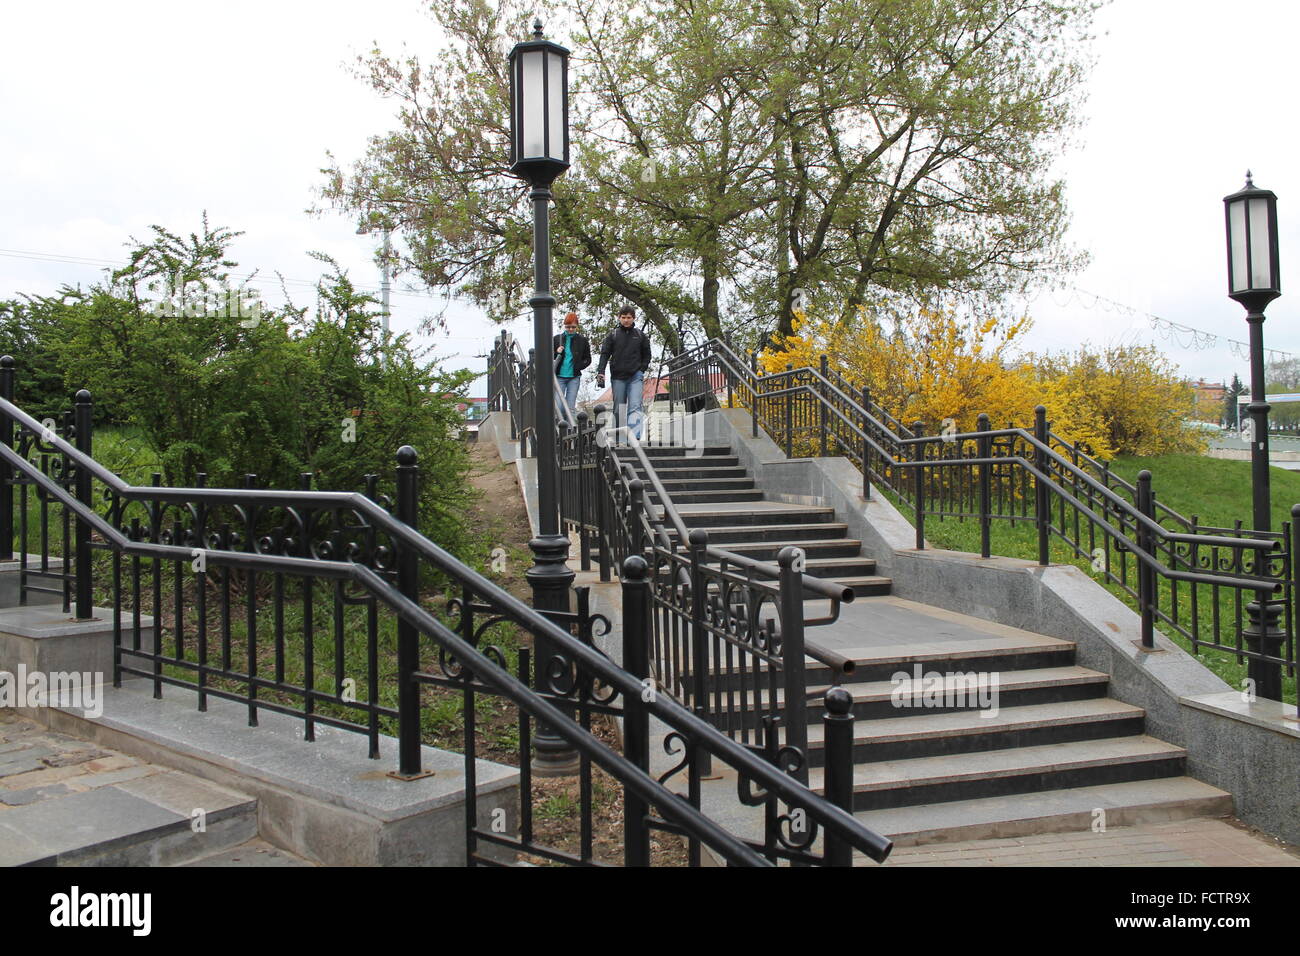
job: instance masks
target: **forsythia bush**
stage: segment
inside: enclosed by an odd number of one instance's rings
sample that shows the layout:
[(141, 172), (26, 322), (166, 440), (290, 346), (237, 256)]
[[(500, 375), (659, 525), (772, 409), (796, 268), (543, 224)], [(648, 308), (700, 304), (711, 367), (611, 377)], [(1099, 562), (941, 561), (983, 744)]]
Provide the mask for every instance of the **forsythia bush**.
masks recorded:
[(787, 365), (817, 367), (822, 354), (827, 355), (831, 367), (857, 386), (870, 388), (871, 399), (908, 426), (919, 420), (931, 434), (950, 418), (959, 432), (974, 431), (978, 414), (988, 413), (994, 427), (1032, 427), (1035, 405), (1045, 405), (1053, 431), (1067, 441), (1078, 442), (1103, 459), (1120, 454), (1148, 455), (1204, 449), (1204, 437), (1183, 423), (1194, 410), (1195, 394), (1157, 350), (1148, 346), (1113, 348), (1097, 354), (1083, 347), (1077, 353), (1011, 358), (1010, 348), (1030, 327), (1030, 319), (959, 319), (951, 310), (922, 308), (908, 327), (889, 334), (863, 310), (861, 322), (853, 326), (799, 316), (793, 335), (779, 340), (758, 358), (764, 373), (784, 371)]

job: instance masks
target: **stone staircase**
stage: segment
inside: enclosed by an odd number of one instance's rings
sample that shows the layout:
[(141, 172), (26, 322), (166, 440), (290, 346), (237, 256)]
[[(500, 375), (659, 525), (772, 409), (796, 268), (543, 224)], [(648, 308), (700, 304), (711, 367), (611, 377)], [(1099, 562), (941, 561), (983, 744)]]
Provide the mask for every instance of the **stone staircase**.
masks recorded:
[[(810, 630), (807, 637), (852, 658), (856, 668), (842, 684), (852, 694), (854, 718), (854, 809), (864, 823), (902, 845), (1092, 829), (1232, 813), (1231, 795), (1185, 775), (1187, 755), (1183, 749), (1144, 734), (1144, 709), (1108, 697), (1109, 675), (1077, 665), (1075, 644), (900, 599), (830, 507), (769, 501), (728, 446), (708, 446), (698, 455), (680, 447), (646, 447), (646, 453), (689, 530), (707, 529), (710, 544), (769, 561), (787, 544), (803, 548), (808, 555), (807, 572), (854, 588), (855, 602), (842, 606), (838, 622)], [(822, 701), (833, 680), (829, 668), (808, 660), (809, 783), (817, 790), (823, 785)], [(740, 695), (741, 686), (721, 688)]]
[[(774, 561), (780, 550), (790, 544), (802, 548), (807, 557), (805, 574), (830, 579), (853, 589), (856, 598), (890, 593), (890, 579), (876, 575), (876, 562), (862, 553), (862, 541), (848, 537), (848, 525), (837, 521), (833, 508), (769, 501), (728, 446), (706, 446), (699, 450), (676, 446), (648, 446), (644, 449), (662, 484), (689, 529), (707, 530), (710, 544), (756, 560)], [(647, 484), (647, 501), (654, 507), (660, 506), (658, 494)], [(638, 461), (635, 466), (639, 478), (647, 477)]]

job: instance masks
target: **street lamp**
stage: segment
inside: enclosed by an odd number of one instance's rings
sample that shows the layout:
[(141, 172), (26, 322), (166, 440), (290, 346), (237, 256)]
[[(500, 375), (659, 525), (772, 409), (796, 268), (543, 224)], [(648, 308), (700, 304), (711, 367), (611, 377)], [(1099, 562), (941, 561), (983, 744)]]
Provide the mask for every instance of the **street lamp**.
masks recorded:
[[(1280, 283), (1276, 207), (1277, 197), (1273, 192), (1255, 187), (1248, 170), (1245, 188), (1224, 198), (1228, 257), (1229, 296), (1247, 308), (1251, 372), (1251, 401), (1247, 409), (1253, 420), (1251, 447), (1254, 530), (1271, 531), (1271, 507), (1267, 419), (1270, 406), (1266, 400), (1262, 330), (1266, 305), (1280, 294)], [(1282, 604), (1272, 600), (1269, 591), (1259, 590), (1247, 609), (1251, 623), (1242, 633), (1253, 654), (1278, 658), (1286, 634), (1277, 626)], [(1247, 670), (1257, 696), (1281, 701), (1281, 664), (1251, 656)]]
[[(511, 115), (510, 140), (510, 171), (530, 184), (534, 213), (534, 292), (530, 300), (534, 315), (534, 381), (535, 435), (538, 484), (538, 536), (529, 542), (534, 562), (526, 574), (533, 591), (534, 607), (541, 611), (569, 611), (569, 591), (575, 575), (567, 566), (569, 539), (559, 533), (555, 432), (555, 399), (552, 313), (556, 302), (550, 291), (549, 242), (549, 205), (553, 180), (569, 167), (568, 110), (568, 50), (544, 38), (541, 20), (535, 20), (532, 39), (516, 44), (509, 56)], [(578, 755), (548, 727), (538, 726), (532, 772), (543, 775), (559, 775), (577, 772)], [(534, 654), (538, 688), (545, 688), (551, 662), (557, 654), (552, 642), (539, 635), (535, 639)]]

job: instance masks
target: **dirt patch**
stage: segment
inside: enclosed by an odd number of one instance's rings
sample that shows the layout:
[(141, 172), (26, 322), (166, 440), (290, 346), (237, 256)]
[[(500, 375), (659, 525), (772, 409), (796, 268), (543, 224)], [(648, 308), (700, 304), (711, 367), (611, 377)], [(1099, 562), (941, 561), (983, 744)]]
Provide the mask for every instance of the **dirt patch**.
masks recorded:
[[(497, 554), (495, 569), (489, 560), (489, 577), (509, 592), (531, 605), (531, 592), (525, 576), (532, 559), (527, 545), (531, 531), (514, 464), (501, 461), (494, 445), (470, 445), (471, 468), (469, 481), (480, 493), (469, 519), (470, 526)], [(535, 840), (551, 848), (579, 856), (582, 849), (581, 822), (582, 790), (579, 776), (556, 778), (534, 778), (531, 797)], [(617, 780), (594, 765), (591, 770), (590, 795), (592, 812), (591, 855), (596, 861), (619, 865), (623, 858), (623, 789)], [(517, 711), (501, 702), (491, 701), (488, 714), (480, 710), (477, 740), (483, 757), (513, 766), (519, 766)], [(657, 866), (685, 866), (688, 858), (684, 844), (675, 835), (651, 831), (651, 862)], [(592, 732), (614, 751), (621, 752), (613, 720), (602, 715), (593, 720)], [(517, 633), (518, 646), (531, 646), (531, 634)], [(552, 865), (541, 857), (526, 858), (537, 865)]]

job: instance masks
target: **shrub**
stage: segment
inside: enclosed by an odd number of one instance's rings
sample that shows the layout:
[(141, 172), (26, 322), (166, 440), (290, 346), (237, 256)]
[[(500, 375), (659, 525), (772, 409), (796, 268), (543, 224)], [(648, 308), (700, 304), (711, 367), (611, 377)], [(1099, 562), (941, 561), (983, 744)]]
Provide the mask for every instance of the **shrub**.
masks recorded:
[(320, 281), (315, 311), (289, 306), (278, 313), (265, 308), (253, 316), (234, 309), (159, 308), (159, 303), (174, 300), (176, 288), (229, 287), (223, 250), (234, 234), (204, 226), (203, 235), (183, 240), (155, 226), (155, 241), (134, 251), (131, 265), (113, 275), (111, 286), (61, 290), (57, 296), (32, 301), (45, 322), (44, 346), (53, 350), (69, 388), (86, 387), (114, 419), (136, 426), (170, 485), (193, 486), (204, 472), (209, 486), (240, 487), (251, 474), (259, 487), (298, 488), (301, 473), (312, 472), (316, 489), (362, 490), (368, 474), (377, 474), (382, 493), (392, 494), (396, 450), (407, 443), (419, 452), (421, 471), (421, 530), (455, 553), (463, 547), (468, 455), (456, 432), (461, 418), (454, 405), (474, 375), (466, 372), (446, 372), (412, 352), (404, 335), (383, 343), (374, 299), (358, 293), (336, 264), (322, 256), (333, 270)]

